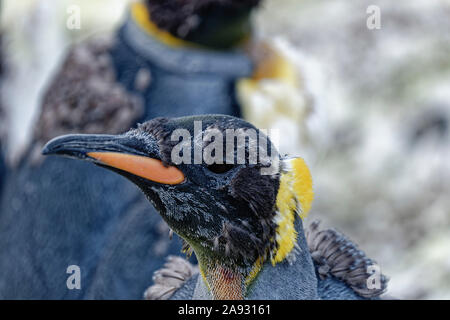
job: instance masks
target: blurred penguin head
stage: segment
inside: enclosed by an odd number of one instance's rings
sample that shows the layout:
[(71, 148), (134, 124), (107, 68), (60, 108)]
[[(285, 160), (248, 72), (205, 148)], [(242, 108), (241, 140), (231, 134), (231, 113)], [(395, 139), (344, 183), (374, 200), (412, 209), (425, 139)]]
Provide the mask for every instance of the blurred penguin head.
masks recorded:
[(146, 0), (146, 4), (152, 20), (159, 28), (167, 31), (177, 37), (203, 45), (211, 47), (222, 48), (230, 47), (243, 40), (248, 36), (251, 30), (250, 15), (252, 10), (260, 4), (261, 0), (150, 0)]

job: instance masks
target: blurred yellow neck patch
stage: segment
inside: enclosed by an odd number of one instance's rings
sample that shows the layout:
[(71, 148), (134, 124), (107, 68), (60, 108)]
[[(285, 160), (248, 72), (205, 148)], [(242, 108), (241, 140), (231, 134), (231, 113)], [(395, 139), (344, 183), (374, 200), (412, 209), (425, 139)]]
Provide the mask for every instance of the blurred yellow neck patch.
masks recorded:
[(289, 159), (289, 169), (281, 174), (280, 181), (280, 187), (278, 192), (276, 201), (277, 213), (275, 220), (277, 226), (276, 235), (277, 249), (271, 260), (273, 265), (284, 260), (293, 249), (297, 240), (297, 233), (295, 229), (294, 224), (296, 217), (296, 212), (302, 219), (306, 217), (310, 209), (314, 197), (312, 179), (309, 169), (302, 158)]

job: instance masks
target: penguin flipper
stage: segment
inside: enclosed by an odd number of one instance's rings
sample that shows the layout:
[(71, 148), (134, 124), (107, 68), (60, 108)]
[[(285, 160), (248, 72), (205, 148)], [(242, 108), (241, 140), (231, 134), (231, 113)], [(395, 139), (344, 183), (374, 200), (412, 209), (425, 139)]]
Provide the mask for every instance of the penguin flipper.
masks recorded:
[[(375, 261), (367, 257), (365, 253), (359, 249), (357, 245), (341, 233), (333, 229), (319, 229), (320, 221), (314, 221), (306, 231), (306, 237), (308, 245), (319, 279), (319, 290), (322, 284), (325, 293), (332, 289), (338, 281), (344, 284), (360, 297), (365, 298), (377, 298), (387, 290), (388, 278), (380, 272), (379, 267)], [(325, 299), (338, 298), (347, 299), (342, 296), (343, 292), (342, 288), (336, 288), (337, 295), (322, 294)]]
[(147, 289), (144, 294), (144, 298), (147, 300), (158, 300), (181, 299), (190, 299), (193, 294), (197, 280), (198, 268), (183, 258), (178, 256), (168, 256), (167, 261), (162, 268), (154, 272), (153, 279), (154, 284)]

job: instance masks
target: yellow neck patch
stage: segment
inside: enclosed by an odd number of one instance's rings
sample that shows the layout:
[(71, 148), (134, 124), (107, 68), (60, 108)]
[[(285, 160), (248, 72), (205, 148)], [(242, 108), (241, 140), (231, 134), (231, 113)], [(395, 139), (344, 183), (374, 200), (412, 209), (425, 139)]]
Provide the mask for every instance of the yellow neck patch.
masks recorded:
[(300, 88), (301, 86), (300, 80), (296, 71), (296, 67), (283, 55), (279, 51), (272, 47), (267, 43), (258, 43), (253, 50), (254, 51), (258, 52), (258, 55), (252, 57), (256, 65), (252, 77), (240, 79), (237, 84), (238, 95), (242, 104), (246, 101), (245, 97), (259, 89), (261, 83), (266, 79), (274, 80), (285, 84), (294, 88)]
[(306, 217), (310, 209), (314, 197), (311, 174), (306, 164), (302, 158), (296, 158), (283, 161), (289, 168), (281, 173), (280, 182), (280, 187), (278, 192), (276, 201), (277, 213), (275, 220), (277, 227), (276, 233), (277, 249), (271, 260), (273, 265), (284, 260), (293, 249), (297, 240), (297, 233), (295, 229), (294, 224), (296, 217), (296, 212), (302, 219)]
[(294, 65), (278, 51), (267, 43), (261, 43), (263, 44), (257, 45), (257, 49), (264, 52), (259, 59), (257, 58), (255, 59), (257, 63), (253, 76), (251, 80), (256, 82), (265, 79), (275, 79), (279, 81), (284, 82), (295, 87), (300, 86), (298, 76), (295, 71), (296, 69)]
[(131, 13), (133, 18), (140, 27), (148, 33), (166, 45), (172, 47), (195, 47), (196, 45), (192, 43), (178, 38), (174, 36), (168, 32), (160, 29), (152, 22), (149, 12), (146, 6), (142, 3), (134, 3), (131, 8)]

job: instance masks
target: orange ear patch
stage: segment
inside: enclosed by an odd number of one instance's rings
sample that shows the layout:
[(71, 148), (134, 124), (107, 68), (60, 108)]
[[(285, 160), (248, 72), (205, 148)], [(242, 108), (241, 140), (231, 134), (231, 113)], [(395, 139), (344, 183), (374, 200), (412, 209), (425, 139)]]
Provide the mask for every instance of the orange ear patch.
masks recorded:
[(172, 166), (165, 167), (160, 160), (142, 156), (110, 152), (91, 152), (86, 155), (108, 166), (128, 172), (140, 177), (159, 183), (173, 185), (181, 183), (185, 180), (185, 176), (180, 170)]

